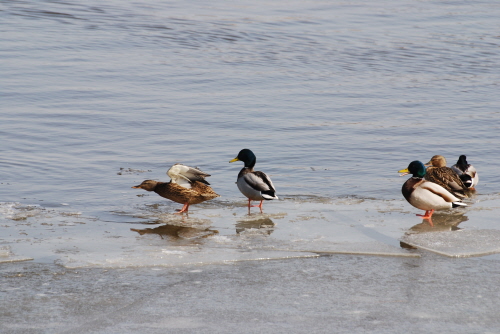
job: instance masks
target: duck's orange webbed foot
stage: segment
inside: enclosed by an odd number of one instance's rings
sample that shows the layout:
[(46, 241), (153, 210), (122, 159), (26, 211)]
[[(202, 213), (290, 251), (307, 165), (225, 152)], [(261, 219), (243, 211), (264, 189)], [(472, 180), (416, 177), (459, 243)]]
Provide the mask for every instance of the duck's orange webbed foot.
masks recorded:
[(187, 203), (185, 203), (183, 207), (177, 212), (174, 214), (181, 214), (185, 212), (187, 213), (188, 212), (189, 204)]
[(249, 198), (248, 204), (248, 208), (250, 213), (250, 208), (253, 207), (259, 207), (261, 214), (262, 212), (263, 201), (262, 199), (258, 205), (251, 205), (251, 201)]
[(417, 214), (417, 216), (423, 217), (421, 218), (424, 219), (428, 220), (430, 225), (433, 226), (434, 226), (432, 220), (432, 214), (433, 214), (435, 210), (434, 209), (430, 210), (426, 210), (424, 215)]
[(424, 219), (431, 219), (432, 215), (433, 214), (435, 210), (433, 209), (431, 210), (427, 210), (424, 215), (417, 214), (417, 216), (419, 216), (423, 218)]

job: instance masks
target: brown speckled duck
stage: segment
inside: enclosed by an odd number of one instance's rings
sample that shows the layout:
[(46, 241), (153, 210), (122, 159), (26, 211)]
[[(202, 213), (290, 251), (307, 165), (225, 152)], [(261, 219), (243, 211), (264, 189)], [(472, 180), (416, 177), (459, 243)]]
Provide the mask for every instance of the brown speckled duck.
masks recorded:
[(431, 159), (425, 166), (429, 166), (426, 171), (425, 180), (431, 181), (443, 187), (454, 195), (460, 198), (467, 198), (468, 196), (466, 192), (467, 188), (457, 174), (450, 168), (446, 166), (446, 160), (443, 156), (439, 155), (434, 155)]
[(209, 184), (204, 178), (210, 176), (198, 169), (180, 164), (176, 164), (171, 167), (167, 173), (171, 178), (171, 182), (162, 182), (151, 180), (145, 180), (140, 185), (134, 186), (131, 188), (139, 189), (143, 189), (147, 191), (153, 191), (163, 197), (178, 203), (185, 204), (178, 213), (188, 212), (189, 206), (192, 204), (198, 204), (203, 202), (221, 196), (213, 191)]

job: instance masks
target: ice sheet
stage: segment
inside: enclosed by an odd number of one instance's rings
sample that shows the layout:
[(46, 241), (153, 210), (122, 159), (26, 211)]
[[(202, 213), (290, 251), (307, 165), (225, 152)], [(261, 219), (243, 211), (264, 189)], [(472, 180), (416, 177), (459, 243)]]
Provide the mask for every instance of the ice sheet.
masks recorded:
[[(172, 214), (172, 204), (168, 202), (134, 207), (123, 207), (97, 217), (71, 210), (71, 207), (47, 208), (16, 203), (3, 203), (0, 208), (2, 235), (0, 246), (9, 246), (9, 253), (17, 256), (4, 257), (5, 261), (28, 259), (33, 259), (38, 262), (57, 263), (70, 267), (85, 267), (178, 266), (190, 264), (206, 264), (327, 254), (350, 254), (405, 257), (418, 257), (423, 252), (401, 247), (399, 241), (448, 256), (476, 256), (498, 252), (494, 243), (496, 236), (496, 217), (498, 198), (493, 196), (482, 200), (481, 205), (472, 209), (438, 212), (433, 215), (434, 227), (415, 216), (415, 212), (409, 211), (406, 201), (382, 201), (374, 199), (350, 197), (336, 199), (311, 196), (283, 196), (283, 200), (267, 203), (263, 214), (253, 207), (249, 214), (245, 201), (238, 202), (220, 201), (205, 205), (195, 206), (189, 216)], [(454, 233), (444, 234), (438, 244), (436, 236), (428, 236), (429, 232), (462, 230), (465, 240), (458, 240)], [(469, 239), (467, 247), (462, 246)]]
[(141, 267), (174, 267), (190, 265), (198, 265), (221, 264), (233, 262), (267, 260), (296, 258), (303, 257), (317, 257), (319, 254), (300, 252), (271, 251), (255, 250), (221, 249), (213, 248), (183, 247), (158, 249), (157, 247), (147, 247), (143, 248), (137, 248), (135, 251), (116, 257), (111, 256), (104, 259), (91, 253), (83, 253), (66, 256), (55, 262), (67, 268), (95, 267), (110, 268)]
[(25, 261), (29, 261), (34, 259), (32, 258), (21, 256), (17, 256), (13, 254), (9, 246), (0, 246), (0, 263), (18, 262)]
[(442, 255), (452, 257), (465, 257), (482, 256), (491, 254), (500, 253), (500, 231), (496, 230), (458, 230), (453, 232), (443, 232), (411, 233), (404, 236), (401, 241), (411, 246), (419, 248)]
[(471, 258), (452, 261), (448, 258), (430, 253), (420, 258), (397, 258), (343, 255), (293, 259), (281, 261), (246, 261), (228, 265), (137, 268), (121, 269), (95, 268), (69, 269), (58, 266), (31, 262), (0, 267), (0, 332), (5, 333), (280, 333), (419, 333), (498, 333), (500, 322), (498, 315), (499, 292), (497, 291), (499, 259)]

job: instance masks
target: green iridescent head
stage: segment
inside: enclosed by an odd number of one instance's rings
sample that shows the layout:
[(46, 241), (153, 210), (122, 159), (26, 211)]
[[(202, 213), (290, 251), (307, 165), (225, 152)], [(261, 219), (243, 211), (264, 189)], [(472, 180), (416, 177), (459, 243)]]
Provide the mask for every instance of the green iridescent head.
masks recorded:
[(230, 161), (229, 162), (241, 161), (244, 162), (246, 168), (253, 168), (256, 162), (256, 157), (254, 153), (251, 150), (247, 149), (243, 149), (239, 152), (238, 156)]
[(401, 170), (398, 172), (403, 173), (408, 173), (413, 175), (413, 177), (417, 177), (422, 178), (425, 176), (426, 172), (426, 168), (424, 164), (422, 162), (418, 161), (413, 161), (409, 164), (407, 169)]

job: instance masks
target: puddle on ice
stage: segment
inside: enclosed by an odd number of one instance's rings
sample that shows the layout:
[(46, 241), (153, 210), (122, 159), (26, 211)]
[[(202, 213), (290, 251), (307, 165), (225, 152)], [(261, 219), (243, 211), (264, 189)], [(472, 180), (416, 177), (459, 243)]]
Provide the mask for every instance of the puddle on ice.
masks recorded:
[[(416, 217), (414, 211), (409, 211), (405, 202), (354, 198), (328, 199), (313, 197), (294, 197), (289, 199), (270, 203), (263, 214), (254, 209), (249, 216), (247, 208), (239, 203), (229, 205), (221, 201), (221, 205), (215, 204), (195, 207), (188, 217), (171, 213), (172, 206), (168, 204), (145, 205), (132, 210), (126, 208), (104, 215), (106, 220), (69, 211), (67, 207), (57, 208), (32, 207), (13, 203), (0, 203), (0, 226), (3, 230), (0, 242), (0, 261), (7, 262), (33, 259), (38, 262), (54, 262), (70, 268), (89, 267), (119, 268), (126, 267), (163, 266), (167, 267), (198, 264), (228, 263), (242, 261), (304, 257), (314, 257), (323, 254), (348, 254), (416, 257), (420, 256), (420, 251), (401, 247), (400, 241), (417, 248), (448, 256), (476, 256), (500, 252), (500, 231), (496, 229), (495, 209), (435, 213), (433, 227)], [(488, 206), (488, 201), (484, 201), (482, 206)], [(499, 201), (495, 198), (489, 201)]]

